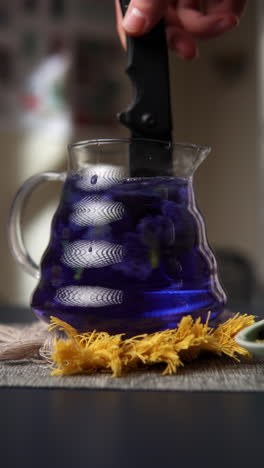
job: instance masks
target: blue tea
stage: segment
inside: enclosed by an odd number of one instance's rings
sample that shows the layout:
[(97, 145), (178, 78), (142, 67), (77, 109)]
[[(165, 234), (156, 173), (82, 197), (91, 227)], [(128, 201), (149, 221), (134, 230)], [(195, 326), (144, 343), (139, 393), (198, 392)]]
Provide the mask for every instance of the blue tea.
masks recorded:
[(215, 258), (207, 242), (204, 221), (196, 206), (191, 178), (177, 177), (164, 177), (125, 179), (117, 181), (108, 171), (107, 178), (100, 174), (84, 175), (77, 173), (68, 176), (64, 186), (60, 204), (53, 219), (50, 243), (41, 261), (41, 279), (33, 295), (32, 308), (39, 317), (47, 321), (53, 315), (69, 323), (80, 331), (96, 330), (131, 335), (153, 332), (169, 328), (175, 328), (184, 315), (201, 316), (204, 321), (209, 311), (214, 319), (224, 308), (226, 298), (218, 279)]

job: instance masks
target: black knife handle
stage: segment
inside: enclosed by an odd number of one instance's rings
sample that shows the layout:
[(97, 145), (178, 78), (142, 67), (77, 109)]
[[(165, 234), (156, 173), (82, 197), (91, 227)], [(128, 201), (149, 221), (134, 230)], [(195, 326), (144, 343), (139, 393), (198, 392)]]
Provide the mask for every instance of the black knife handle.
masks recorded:
[(130, 0), (120, 0), (120, 4), (123, 15), (124, 16), (130, 3)]
[[(127, 72), (134, 86), (134, 96), (131, 104), (126, 111), (119, 114), (119, 120), (132, 131), (133, 136), (143, 137), (171, 141), (172, 123), (170, 101), (170, 89), (167, 44), (163, 20), (147, 34), (137, 37), (127, 36), (128, 61)], [(124, 15), (129, 5), (129, 0), (119, 0)]]

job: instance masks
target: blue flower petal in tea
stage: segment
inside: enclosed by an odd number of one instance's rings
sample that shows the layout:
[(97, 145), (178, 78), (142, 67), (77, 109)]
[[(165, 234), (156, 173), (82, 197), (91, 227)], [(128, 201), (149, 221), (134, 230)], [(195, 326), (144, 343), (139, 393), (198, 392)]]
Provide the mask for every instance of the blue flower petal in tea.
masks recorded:
[(148, 246), (143, 243), (140, 238), (140, 235), (133, 233), (126, 233), (124, 236), (123, 249), (123, 260), (119, 263), (112, 266), (112, 268), (125, 274), (126, 276), (142, 280), (146, 280), (150, 276), (152, 272), (152, 266), (150, 260), (149, 250)]

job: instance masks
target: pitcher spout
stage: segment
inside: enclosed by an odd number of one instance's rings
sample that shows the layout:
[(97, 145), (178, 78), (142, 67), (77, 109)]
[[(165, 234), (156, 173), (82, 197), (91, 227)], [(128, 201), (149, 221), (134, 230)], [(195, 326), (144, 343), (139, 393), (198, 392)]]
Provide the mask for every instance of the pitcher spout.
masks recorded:
[(174, 156), (173, 167), (174, 174), (179, 177), (192, 177), (197, 169), (205, 159), (211, 151), (210, 147), (206, 146), (191, 144), (178, 143), (174, 145), (173, 152)]

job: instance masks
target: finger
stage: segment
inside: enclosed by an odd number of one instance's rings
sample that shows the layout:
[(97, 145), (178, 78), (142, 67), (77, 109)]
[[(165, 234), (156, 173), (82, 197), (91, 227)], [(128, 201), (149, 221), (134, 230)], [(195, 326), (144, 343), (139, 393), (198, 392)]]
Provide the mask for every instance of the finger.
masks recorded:
[(168, 0), (132, 0), (130, 3), (123, 22), (123, 26), (127, 33), (135, 36), (143, 34), (147, 32), (153, 28), (159, 21), (163, 17), (168, 6)]
[(123, 27), (122, 20), (123, 22), (123, 17), (119, 0), (115, 0), (116, 12), (116, 17), (117, 29), (120, 40), (124, 48), (126, 49), (127, 45), (126, 44), (126, 35)]
[(238, 22), (237, 18), (234, 14), (224, 13), (218, 13), (205, 15), (200, 12), (199, 11), (187, 8), (180, 8), (177, 10), (169, 8), (166, 16), (166, 20), (169, 25), (179, 27), (179, 25), (187, 32), (197, 38), (209, 38), (216, 37), (236, 26)]
[(198, 49), (195, 41), (193, 37), (184, 31), (179, 28), (171, 27), (167, 27), (167, 37), (168, 45), (170, 49), (176, 52), (182, 58), (187, 60), (191, 60), (195, 58), (199, 55)]
[(224, 12), (233, 14), (239, 17), (242, 15), (245, 9), (247, 2), (247, 0), (204, 0), (203, 5), (204, 3), (204, 8), (205, 12), (210, 13), (215, 13)]

